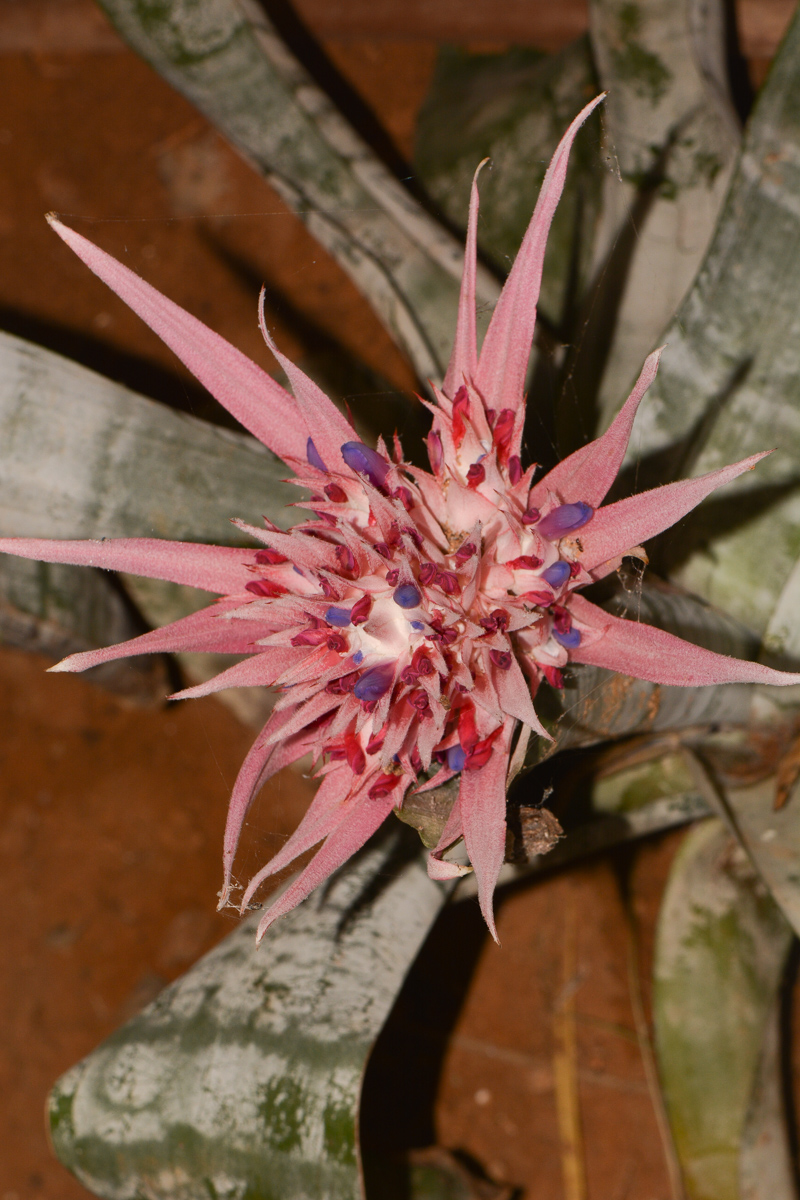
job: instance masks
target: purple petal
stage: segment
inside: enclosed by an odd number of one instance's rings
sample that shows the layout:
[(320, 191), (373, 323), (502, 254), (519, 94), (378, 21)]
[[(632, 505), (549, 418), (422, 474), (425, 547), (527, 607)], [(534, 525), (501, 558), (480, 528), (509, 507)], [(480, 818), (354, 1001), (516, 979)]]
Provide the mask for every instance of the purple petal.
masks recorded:
[(390, 689), (394, 679), (394, 663), (384, 663), (372, 668), (364, 673), (356, 683), (353, 689), (353, 694), (361, 701), (377, 701)]
[(329, 624), (341, 628), (348, 626), (351, 622), (351, 615), (350, 610), (340, 607), (330, 606), (325, 613), (325, 621)]
[(365, 476), (378, 490), (383, 488), (389, 469), (389, 465), (383, 457), (375, 450), (358, 441), (352, 441), (343, 444), (341, 450), (342, 456), (347, 465), (356, 472)]
[(307, 438), (306, 452), (307, 460), (311, 466), (320, 471), (327, 473), (327, 468), (318, 451), (311, 437)]
[(558, 506), (549, 513), (540, 521), (537, 531), (545, 538), (549, 540), (555, 540), (566, 534), (574, 531), (587, 524), (594, 514), (593, 507), (583, 502), (577, 502)]
[(541, 573), (542, 578), (555, 589), (559, 588), (567, 581), (570, 576), (570, 564), (562, 560), (558, 560)]
[(418, 588), (412, 583), (399, 585), (393, 593), (393, 599), (402, 609), (412, 609), (418, 607), (421, 602), (421, 595)]
[(448, 749), (447, 754), (447, 765), (450, 770), (456, 772), (463, 770), (466, 754), (464, 750), (459, 744)]
[(552, 632), (552, 636), (559, 644), (568, 649), (576, 649), (581, 643), (581, 635), (579, 631), (573, 627), (565, 631), (560, 631), (553, 626)]

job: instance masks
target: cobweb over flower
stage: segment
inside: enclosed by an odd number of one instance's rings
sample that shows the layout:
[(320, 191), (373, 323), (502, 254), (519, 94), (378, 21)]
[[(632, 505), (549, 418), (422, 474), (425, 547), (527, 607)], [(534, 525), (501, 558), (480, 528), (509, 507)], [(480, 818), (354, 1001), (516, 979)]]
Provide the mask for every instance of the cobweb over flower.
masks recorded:
[(478, 353), (475, 318), (477, 179), (471, 193), (465, 263), (453, 353), (442, 387), (432, 389), (429, 472), (404, 461), (401, 444), (366, 446), (320, 388), (276, 348), (260, 316), (263, 335), (287, 374), (292, 394), (218, 335), (53, 216), (48, 220), (62, 239), (152, 327), (219, 401), (294, 471), (297, 483), (311, 491), (311, 516), (288, 531), (236, 522), (257, 546), (245, 549), (139, 539), (69, 542), (34, 539), (0, 539), (0, 550), (31, 558), (116, 569), (202, 588), (219, 597), (206, 609), (120, 645), (69, 657), (54, 670), (80, 670), (126, 655), (163, 651), (226, 652), (247, 657), (207, 682), (177, 694), (198, 697), (230, 686), (268, 686), (278, 691), (276, 706), (242, 766), (231, 799), (225, 838), (222, 905), (229, 901), (236, 844), (250, 804), (265, 780), (304, 755), (312, 754), (321, 783), (295, 834), (247, 886), (240, 903), (244, 909), (264, 880), (316, 846), (315, 856), (261, 919), (259, 937), (362, 846), (409, 790), (460, 778), (458, 795), (428, 868), (435, 878), (449, 878), (460, 870), (443, 856), (462, 837), (477, 878), (481, 910), (494, 937), (492, 897), (504, 854), (507, 774), (512, 743), (520, 727), (547, 739), (533, 703), (542, 680), (560, 688), (565, 665), (588, 663), (663, 684), (691, 686), (728, 682), (797, 683), (800, 677), (715, 654), (656, 629), (610, 616), (578, 594), (580, 589), (614, 571), (625, 555), (678, 520), (716, 488), (756, 465), (762, 454), (703, 476), (603, 506), (622, 462), (638, 405), (656, 374), (659, 352), (650, 355), (628, 400), (608, 430), (534, 483), (535, 466), (521, 462), (525, 375), (532, 341), (547, 233), (563, 187), (572, 141), (600, 96), (570, 124), (548, 168), (533, 216)]

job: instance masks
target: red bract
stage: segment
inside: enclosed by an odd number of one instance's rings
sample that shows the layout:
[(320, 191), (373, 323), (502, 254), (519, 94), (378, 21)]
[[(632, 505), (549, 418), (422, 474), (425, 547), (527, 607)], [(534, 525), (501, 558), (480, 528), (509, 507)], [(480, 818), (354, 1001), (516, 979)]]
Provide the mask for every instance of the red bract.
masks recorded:
[(572, 140), (600, 97), (578, 114), (559, 145), (544, 180), (532, 219), (478, 354), (475, 313), (477, 182), (471, 192), (466, 253), (453, 355), (432, 405), (433, 426), (427, 440), (432, 474), (388, 455), (354, 440), (353, 428), (320, 389), (275, 347), (261, 319), (263, 333), (289, 379), (293, 395), (223, 339), (92, 244), (51, 217), (52, 227), (168, 344), (203, 384), (243, 425), (285, 461), (314, 497), (312, 518), (288, 531), (239, 525), (266, 549), (248, 550), (143, 539), (78, 542), (4, 538), (0, 549), (29, 558), (117, 569), (204, 589), (220, 597), (211, 607), (119, 646), (71, 656), (53, 670), (81, 670), (125, 655), (165, 651), (226, 652), (247, 657), (213, 679), (178, 694), (197, 697), (230, 686), (268, 685), (279, 693), (275, 710), (248, 755), (233, 789), (224, 844), (223, 905), (229, 900), (234, 855), (245, 814), (258, 788), (281, 768), (309, 753), (321, 764), (321, 784), (295, 834), (250, 883), (241, 901), (244, 908), (263, 880), (322, 842), (313, 859), (261, 919), (259, 937), (364, 844), (418, 778), (440, 763), (440, 781), (461, 772), (458, 798), (428, 868), (437, 879), (461, 872), (442, 855), (462, 835), (476, 874), (481, 908), (493, 935), (492, 896), (504, 854), (507, 768), (514, 733), (519, 722), (546, 738), (532, 703), (542, 678), (558, 688), (567, 663), (589, 663), (662, 684), (692, 686), (728, 682), (797, 683), (800, 677), (716, 654), (646, 625), (614, 618), (575, 592), (619, 567), (622, 557), (681, 518), (718, 487), (753, 467), (762, 456), (602, 507), (623, 460), (637, 407), (656, 373), (659, 353), (650, 355), (630, 396), (607, 432), (563, 461), (531, 488), (533, 470), (520, 467), (525, 375), (533, 334), (546, 238), (563, 185)]

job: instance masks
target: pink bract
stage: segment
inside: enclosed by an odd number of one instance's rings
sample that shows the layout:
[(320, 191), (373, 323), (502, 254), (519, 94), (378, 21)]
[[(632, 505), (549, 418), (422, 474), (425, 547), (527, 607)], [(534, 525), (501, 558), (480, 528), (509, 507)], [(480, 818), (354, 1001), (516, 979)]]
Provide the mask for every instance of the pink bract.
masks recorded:
[(532, 485), (535, 468), (521, 465), (525, 374), (532, 341), (546, 240), (576, 132), (603, 97), (597, 97), (571, 123), (549, 166), (531, 222), (478, 354), (475, 325), (476, 181), (472, 186), (465, 262), (452, 360), (431, 409), (430, 473), (403, 461), (401, 448), (367, 447), (320, 389), (265, 337), (289, 377), (294, 396), (228, 343), (95, 246), (51, 217), (49, 222), (69, 246), (158, 333), (216, 398), (287, 464), (313, 495), (313, 517), (289, 531), (240, 525), (262, 548), (240, 549), (139, 539), (69, 542), (32, 539), (0, 539), (2, 551), (46, 561), (89, 564), (197, 586), (221, 597), (207, 609), (120, 645), (72, 656), (53, 669), (75, 671), (127, 655), (159, 651), (219, 651), (249, 656), (208, 682), (178, 693), (182, 697), (205, 695), (225, 687), (264, 685), (278, 690), (276, 707), (242, 766), (231, 800), (224, 847), (223, 906), (229, 899), (235, 850), (247, 810), (261, 785), (284, 766), (311, 752), (321, 779), (317, 794), (292, 838), (252, 880), (241, 901), (245, 907), (263, 880), (321, 842), (316, 855), (261, 919), (258, 937), (361, 847), (414, 784), (461, 775), (458, 798), (428, 868), (436, 879), (460, 872), (442, 856), (462, 836), (477, 878), (481, 910), (494, 937), (492, 899), (505, 848), (506, 778), (514, 735), (520, 724), (547, 738), (532, 703), (543, 678), (557, 686), (567, 663), (590, 663), (658, 683), (692, 686), (730, 682), (797, 683), (800, 677), (700, 649), (656, 628), (615, 618), (575, 593), (619, 567), (622, 557), (684, 516), (713, 490), (754, 466), (762, 454), (705, 475), (600, 507), (621, 466), (638, 405), (656, 374), (659, 352), (650, 355), (628, 400), (608, 430)]

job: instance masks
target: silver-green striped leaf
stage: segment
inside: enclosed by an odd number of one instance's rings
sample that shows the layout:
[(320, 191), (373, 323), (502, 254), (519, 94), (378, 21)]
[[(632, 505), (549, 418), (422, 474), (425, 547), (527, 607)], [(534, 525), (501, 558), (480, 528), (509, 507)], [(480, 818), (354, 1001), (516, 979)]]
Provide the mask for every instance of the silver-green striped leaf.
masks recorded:
[(639, 484), (687, 474), (699, 474), (758, 451), (777, 448), (773, 455), (683, 522), (679, 533), (666, 543), (664, 563), (683, 584), (739, 618), (762, 636), (769, 631), (769, 650), (776, 655), (791, 649), (789, 638), (797, 629), (797, 610), (779, 599), (800, 557), (800, 493), (797, 486), (800, 451), (800, 129), (800, 16), (794, 18), (749, 121), (736, 171), (713, 241), (695, 283), (662, 340), (667, 343), (658, 377), (645, 402), (632, 439), (632, 451), (645, 456)]
[[(370, 150), (283, 43), (260, 6), (245, 0), (206, 0), (203, 4), (172, 0), (141, 4), (137, 0), (101, 0), (101, 5), (122, 37), (180, 92), (189, 98), (271, 184), (354, 280), (401, 347), (405, 349), (422, 380), (441, 378), (448, 360), (454, 329), (463, 250), (459, 242), (420, 206)], [(498, 291), (491, 275), (482, 270), (479, 285), (482, 301), (492, 307)]]
[(163, 1200), (311, 1200), (357, 1200), (360, 1196), (357, 1132), (360, 1085), (366, 1059), (410, 965), (446, 897), (448, 890), (430, 880), (419, 857), (410, 860), (395, 837), (384, 837), (347, 865), (329, 886), (277, 923), (258, 950), (254, 944), (255, 918), (246, 921), (147, 1008), (59, 1080), (50, 1096), (50, 1122), (56, 1154), (87, 1188), (106, 1200), (134, 1200), (151, 1195)]
[[(793, 933), (750, 864), (745, 853), (719, 820), (713, 819), (690, 831), (674, 862), (660, 912), (655, 954), (653, 1004), (657, 1053), (666, 1106), (688, 1200), (792, 1200), (795, 1194), (784, 1112), (779, 1101), (779, 1056), (775, 1027), (777, 995)], [(768, 1173), (758, 1170), (762, 1145), (772, 1147)]]

